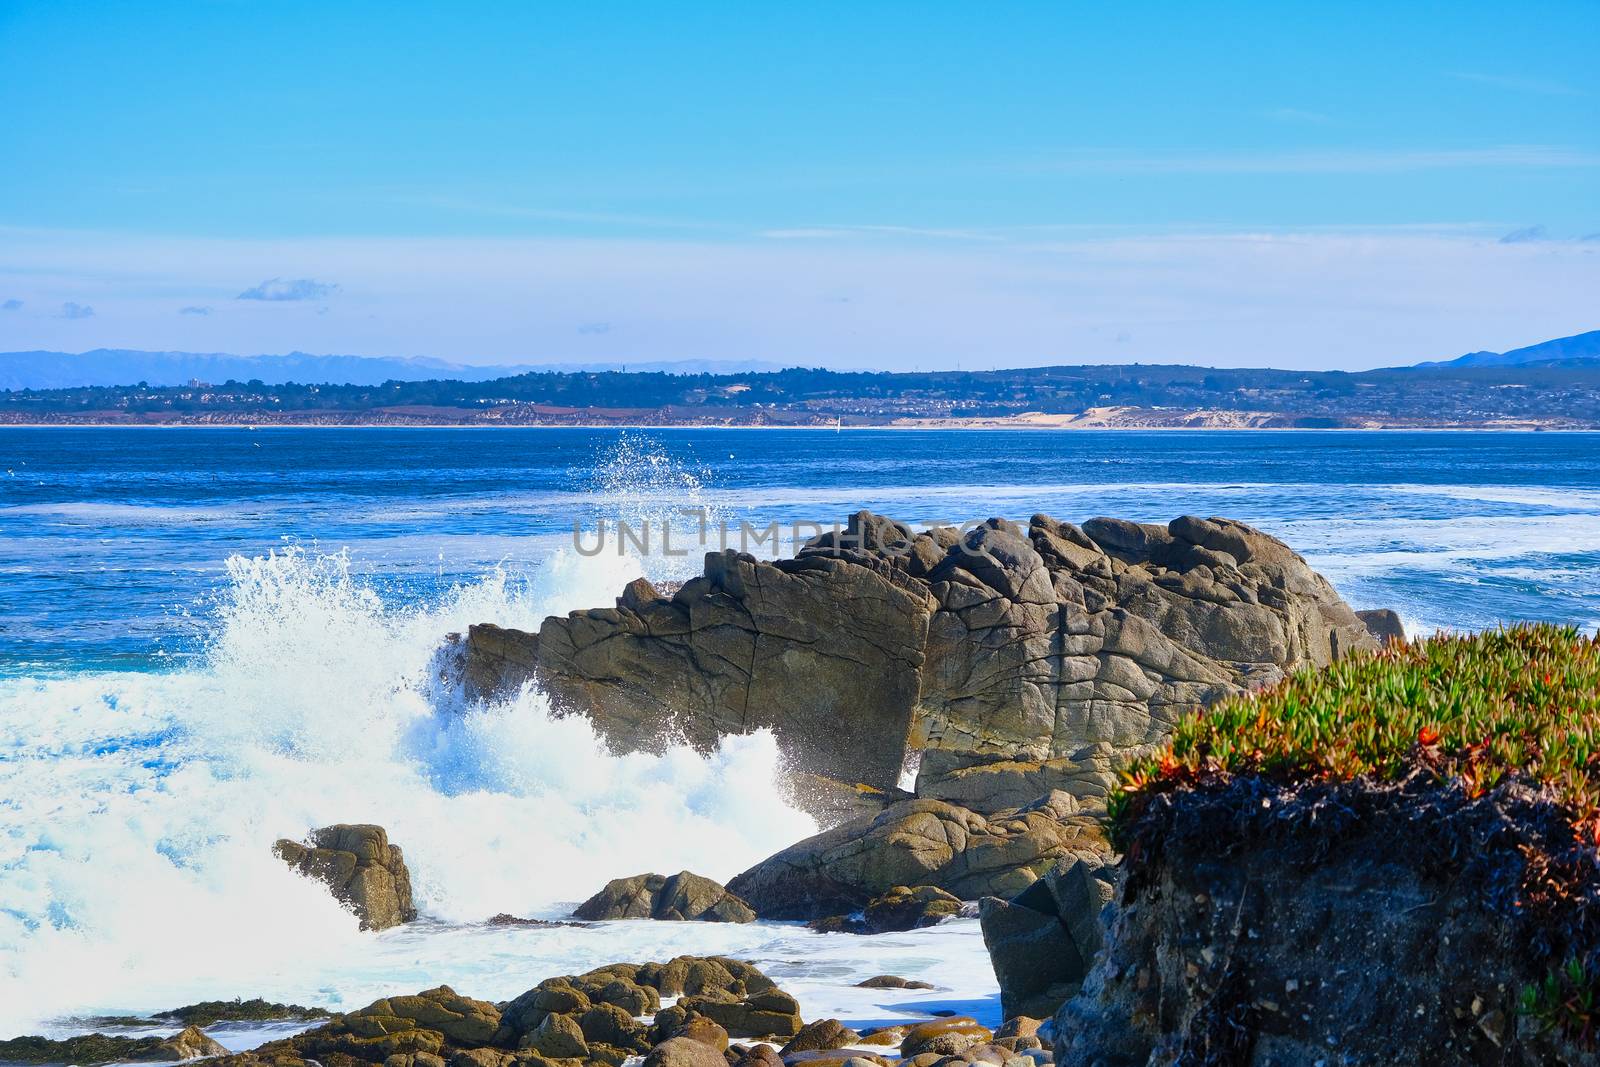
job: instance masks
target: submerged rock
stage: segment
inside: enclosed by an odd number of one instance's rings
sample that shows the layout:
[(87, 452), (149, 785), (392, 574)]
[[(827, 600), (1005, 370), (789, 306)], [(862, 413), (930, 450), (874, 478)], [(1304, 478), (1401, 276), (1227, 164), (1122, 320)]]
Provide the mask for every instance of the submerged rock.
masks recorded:
[(416, 916), (409, 873), (400, 847), (389, 843), (384, 827), (368, 824), (338, 824), (314, 830), (307, 844), (281, 838), (274, 846), (274, 853), (299, 872), (327, 884), (336, 899), (350, 907), (358, 916), (362, 929), (381, 930), (412, 921)]
[(816, 920), (807, 925), (820, 933), (837, 932), (867, 935), (905, 931), (934, 925), (961, 913), (963, 901), (934, 886), (896, 886), (869, 902), (860, 916), (838, 915)]
[(934, 984), (918, 980), (912, 980), (892, 975), (880, 975), (865, 980), (856, 984), (858, 988), (899, 989), (935, 989)]
[(745, 902), (711, 879), (684, 871), (672, 876), (646, 874), (616, 879), (608, 883), (602, 891), (580, 905), (573, 913), (576, 918), (586, 920), (642, 919), (747, 923), (755, 920), (756, 914)]
[(932, 886), (961, 899), (1018, 893), (1059, 861), (1074, 854), (1099, 855), (1108, 849), (1095, 816), (1080, 814), (1072, 798), (1056, 792), (1034, 804), (987, 818), (967, 809), (933, 800), (911, 800), (892, 805), (879, 815), (851, 821), (800, 842), (745, 871), (730, 882), (728, 888), (750, 903), (762, 918), (802, 920), (858, 911), (895, 887)]

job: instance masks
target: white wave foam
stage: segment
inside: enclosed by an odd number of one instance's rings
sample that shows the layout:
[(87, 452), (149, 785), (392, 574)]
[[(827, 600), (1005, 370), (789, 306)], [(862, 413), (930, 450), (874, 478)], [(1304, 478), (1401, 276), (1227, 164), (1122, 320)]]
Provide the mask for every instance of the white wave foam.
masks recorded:
[(164, 674), (97, 674), (0, 683), (0, 1033), (25, 1032), (57, 1014), (168, 1007), (184, 995), (249, 995), (303, 975), (335, 973), (372, 955), (383, 938), (363, 934), (322, 888), (293, 874), (269, 854), (272, 840), (340, 820), (381, 822), (406, 851), (423, 914), (449, 922), (478, 921), (500, 911), (536, 915), (589, 894), (611, 876), (688, 868), (721, 879), (815, 829), (809, 818), (785, 805), (773, 788), (779, 757), (771, 736), (733, 738), (708, 757), (678, 748), (661, 755), (610, 756), (582, 719), (552, 719), (537, 692), (491, 706), (459, 707), (441, 699), (432, 659), (444, 635), (477, 620), (531, 628), (547, 613), (605, 602), (638, 568), (637, 561), (557, 555), (528, 581), (500, 571), (429, 604), (389, 605), (351, 575), (348, 558), (292, 551), (228, 562), (232, 586), (202, 662), (192, 669)]

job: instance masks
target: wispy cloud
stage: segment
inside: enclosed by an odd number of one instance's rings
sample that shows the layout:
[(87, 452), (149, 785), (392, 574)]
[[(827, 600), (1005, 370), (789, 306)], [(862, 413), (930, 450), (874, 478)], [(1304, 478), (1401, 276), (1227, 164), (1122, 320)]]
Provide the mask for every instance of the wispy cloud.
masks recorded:
[(1546, 228), (1541, 225), (1533, 225), (1508, 232), (1499, 239), (1500, 244), (1511, 244), (1526, 243), (1544, 240), (1547, 236)]
[(240, 293), (236, 299), (276, 302), (314, 300), (326, 298), (339, 290), (338, 284), (320, 282), (312, 279), (302, 279), (286, 280), (274, 277)]
[(809, 226), (771, 229), (759, 232), (759, 236), (769, 239), (828, 239), (864, 235), (876, 235), (963, 241), (991, 242), (1005, 240), (999, 234), (976, 229), (915, 227), (898, 225), (855, 224), (826, 224)]
[(1583, 91), (1563, 84), (1543, 79), (1506, 76), (1475, 72), (1447, 72), (1449, 76), (1456, 79), (1513, 91), (1555, 96), (1577, 96), (1586, 95)]
[(581, 324), (577, 329), (577, 333), (581, 335), (602, 335), (610, 332), (612, 326), (607, 322), (591, 322)]
[(186, 306), (179, 309), (178, 314), (188, 316), (208, 316), (212, 314), (213, 309), (208, 306)]
[(67, 301), (62, 304), (57, 317), (71, 320), (86, 319), (94, 316), (95, 312), (92, 306), (84, 305), (71, 301)]
[(1120, 174), (1172, 174), (1176, 173), (1227, 174), (1378, 174), (1447, 169), (1506, 168), (1600, 168), (1600, 153), (1557, 146), (1531, 145), (1506, 145), (1480, 148), (1420, 150), (1338, 150), (1236, 153), (1218, 152), (1129, 155), (1109, 152), (1086, 152), (1039, 164), (1031, 169), (1044, 173)]
[(0, 303), (0, 310), (9, 311), (20, 310), (23, 306), (23, 300), (12, 298)]

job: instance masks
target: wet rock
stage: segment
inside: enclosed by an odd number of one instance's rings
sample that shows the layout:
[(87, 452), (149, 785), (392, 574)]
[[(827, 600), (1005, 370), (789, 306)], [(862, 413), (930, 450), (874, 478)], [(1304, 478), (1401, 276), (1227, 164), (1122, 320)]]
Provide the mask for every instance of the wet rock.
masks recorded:
[(980, 901), (980, 918), (984, 937), (1001, 991), (1002, 1012), (1008, 1019), (1014, 1016), (1049, 1017), (1080, 988), (1103, 943), (1101, 912), (1114, 895), (1117, 869), (1097, 858), (1074, 858), (1049, 873), (1009, 901), (991, 897)]
[(916, 1025), (908, 1030), (902, 1042), (900, 1052), (903, 1057), (911, 1058), (930, 1053), (942, 1056), (960, 1055), (973, 1046), (989, 1042), (994, 1034), (970, 1017), (954, 1016)]
[(640, 1046), (639, 1051), (643, 1051), (643, 1039), (645, 1028), (627, 1011), (613, 1004), (594, 1004), (580, 1016), (578, 1021), (586, 1041), (610, 1045), (621, 1048)]
[(724, 1027), (731, 1037), (767, 1037), (790, 1038), (798, 1033), (802, 1025), (798, 1002), (788, 994), (773, 987), (737, 1000), (701, 995), (685, 997), (678, 1004), (688, 1011), (704, 1015)]
[(453, 1053), (447, 1062), (448, 1067), (508, 1067), (514, 1060), (513, 1055), (494, 1049), (485, 1047), (481, 1048), (459, 1050)]
[(702, 1042), (684, 1037), (670, 1038), (655, 1046), (644, 1058), (643, 1067), (729, 1067), (721, 1052)]
[(994, 1032), (997, 1040), (1029, 1038), (1037, 1037), (1040, 1027), (1045, 1023), (1043, 1019), (1021, 1015), (1014, 1015), (1006, 1020), (999, 1029)]
[(579, 1057), (587, 1057), (589, 1050), (588, 1042), (580, 1025), (571, 1015), (548, 1014), (531, 1033), (524, 1036), (519, 1042), (519, 1047), (524, 1048), (553, 1059)]
[(338, 824), (314, 830), (307, 843), (281, 839), (274, 845), (274, 853), (299, 872), (326, 884), (336, 898), (356, 913), (363, 929), (382, 930), (416, 919), (409, 872), (400, 847), (389, 843), (384, 827), (367, 824)]
[(133, 1054), (126, 1057), (129, 1062), (175, 1062), (229, 1054), (229, 1050), (195, 1026), (189, 1026), (177, 1034), (161, 1040), (153, 1047)]
[(959, 913), (962, 902), (959, 898), (934, 886), (923, 885), (914, 887), (896, 886), (868, 903), (864, 912), (864, 923), (868, 933), (898, 932), (934, 925)]
[(498, 927), (560, 928), (565, 927), (582, 928), (588, 925), (584, 923), (525, 918), (506, 913), (499, 913), (484, 921), (484, 925)]
[(736, 1046), (739, 1051), (735, 1056), (733, 1048), (729, 1049), (729, 1061), (736, 1067), (784, 1067), (782, 1059), (770, 1044), (757, 1044), (752, 1047)]
[(648, 919), (681, 921), (688, 920), (741, 923), (755, 921), (755, 913), (746, 903), (712, 880), (684, 871), (672, 876), (648, 874), (612, 880), (602, 891), (583, 903), (573, 912), (576, 918), (587, 920)]
[(654, 1014), (660, 1007), (660, 997), (656, 990), (646, 986), (642, 986), (626, 978), (616, 977), (595, 988), (587, 986), (585, 990), (594, 1002), (613, 1005), (636, 1017)]
[(892, 975), (879, 975), (857, 983), (857, 988), (899, 989), (931, 989), (935, 988), (934, 984), (918, 980), (912, 980)]
[(1012, 896), (1062, 859), (1075, 855), (1101, 855), (1107, 848), (1098, 819), (1077, 812), (1075, 802), (1064, 794), (1054, 794), (1034, 804), (990, 817), (938, 801), (914, 800), (892, 805), (875, 818), (854, 820), (791, 846), (731, 880), (728, 888), (749, 902), (763, 918), (804, 920), (863, 910), (869, 902), (896, 887), (932, 886), (964, 900), (989, 895)]
[(546, 979), (505, 1005), (494, 1043), (514, 1047), (521, 1037), (535, 1031), (550, 1014), (578, 1014), (590, 1008), (589, 996), (574, 986), (570, 978), (562, 976)]
[(889, 1067), (893, 1060), (868, 1051), (845, 1049), (800, 1051), (782, 1056), (782, 1063), (787, 1067), (843, 1067), (849, 1064), (855, 1064), (859, 1067)]
[(89, 1065), (132, 1059), (155, 1048), (162, 1040), (156, 1037), (135, 1038), (94, 1033), (62, 1039), (52, 1039), (40, 1036), (23, 1036), (0, 1041), (0, 1062), (31, 1064), (76, 1064)]
[(857, 1032), (846, 1027), (836, 1019), (826, 1019), (804, 1025), (779, 1051), (786, 1059), (791, 1053), (839, 1049), (857, 1042), (860, 1036)]

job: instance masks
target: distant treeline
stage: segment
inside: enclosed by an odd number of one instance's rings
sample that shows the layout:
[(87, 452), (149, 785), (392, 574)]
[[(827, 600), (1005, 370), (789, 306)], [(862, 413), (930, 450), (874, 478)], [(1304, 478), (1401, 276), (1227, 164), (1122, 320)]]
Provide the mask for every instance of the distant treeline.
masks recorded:
[(237, 382), (164, 386), (131, 385), (0, 392), (0, 415), (10, 422), (120, 414), (154, 422), (166, 417), (291, 413), (357, 415), (402, 409), (482, 413), (510, 405), (524, 412), (652, 415), (666, 422), (705, 419), (790, 422), (822, 417), (873, 423), (899, 417), (1001, 417), (1027, 412), (1071, 414), (1108, 406), (1273, 412), (1334, 425), (1355, 417), (1466, 423), (1500, 418), (1565, 420), (1600, 425), (1600, 360), (1570, 360), (1512, 367), (1427, 367), (1358, 372), (1221, 369), (1166, 365), (1111, 365), (972, 371), (868, 373), (798, 368), (766, 373), (678, 375), (652, 372), (534, 372), (479, 382), (436, 380), (362, 385)]

